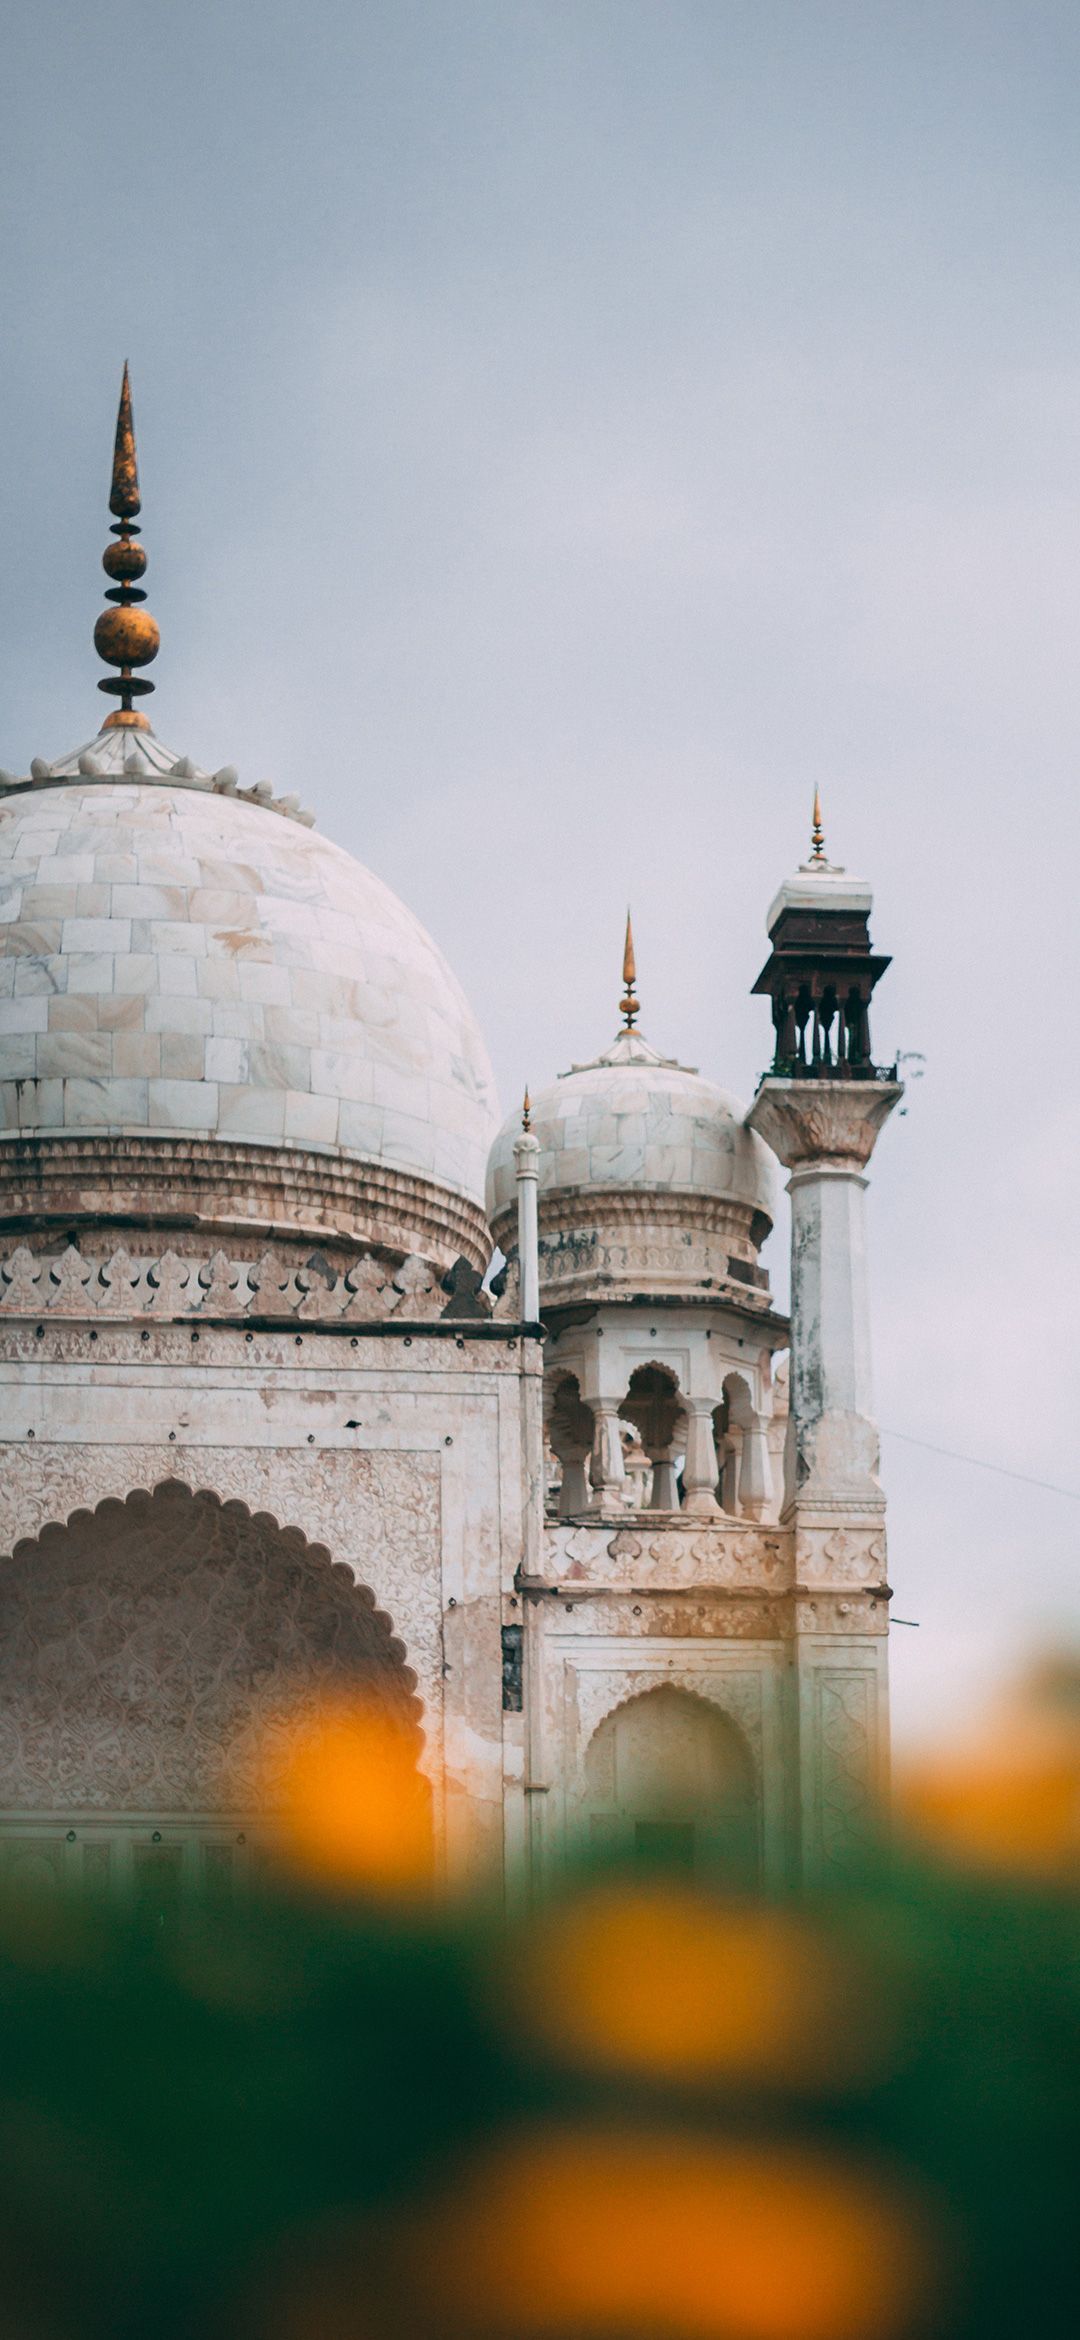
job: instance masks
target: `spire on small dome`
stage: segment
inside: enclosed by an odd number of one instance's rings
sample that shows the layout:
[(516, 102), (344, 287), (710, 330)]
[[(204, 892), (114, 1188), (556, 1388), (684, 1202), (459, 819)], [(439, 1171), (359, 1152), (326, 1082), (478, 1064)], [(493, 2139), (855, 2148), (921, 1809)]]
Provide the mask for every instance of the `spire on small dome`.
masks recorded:
[(811, 853), (810, 864), (825, 865), (827, 858), (824, 847), (825, 843), (822, 816), (820, 789), (815, 787), (812, 821)]
[(524, 1093), (522, 1115), (522, 1130), (527, 1133), (531, 1132), (531, 1101), (528, 1086), (526, 1086)]
[(107, 717), (102, 729), (125, 728), (150, 731), (147, 716), (133, 709), (132, 698), (149, 694), (155, 686), (132, 670), (151, 663), (161, 643), (158, 626), (149, 612), (137, 606), (147, 600), (137, 581), (146, 573), (147, 554), (135, 540), (141, 533), (134, 519), (141, 509), (129, 371), (125, 360), (117, 419), (109, 507), (117, 519), (110, 533), (119, 540), (105, 550), (101, 564), (112, 582), (104, 598), (115, 606), (102, 612), (94, 628), (94, 643), (100, 657), (121, 671), (100, 680), (98, 689), (121, 700), (120, 707)]
[(625, 936), (622, 975), (624, 994), (619, 1004), (625, 1030), (631, 1031), (640, 1012), (640, 1003), (635, 991), (636, 977), (636, 966), (630, 909), (628, 907)]

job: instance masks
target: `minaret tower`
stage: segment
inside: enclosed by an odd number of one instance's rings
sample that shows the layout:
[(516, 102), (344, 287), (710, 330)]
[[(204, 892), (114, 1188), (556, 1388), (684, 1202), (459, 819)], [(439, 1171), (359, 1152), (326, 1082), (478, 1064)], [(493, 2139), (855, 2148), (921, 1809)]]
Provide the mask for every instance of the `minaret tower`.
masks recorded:
[(880, 1130), (903, 1092), (894, 1067), (882, 1069), (873, 1062), (869, 1020), (872, 992), (890, 960), (873, 954), (868, 933), (871, 889), (826, 858), (820, 798), (815, 794), (810, 858), (781, 886), (767, 917), (772, 954), (753, 989), (771, 997), (776, 1051), (747, 1120), (788, 1169), (791, 1204), (791, 1389), (782, 1520), (794, 1530), (793, 1662), (798, 1682), (794, 1706), (803, 1862), (808, 1875), (842, 1865), (863, 1841), (872, 1801), (885, 1785), (888, 1753), (886, 1642), (888, 1615), (884, 1495), (879, 1479), (879, 1440), (872, 1399), (865, 1215), (866, 1170)]

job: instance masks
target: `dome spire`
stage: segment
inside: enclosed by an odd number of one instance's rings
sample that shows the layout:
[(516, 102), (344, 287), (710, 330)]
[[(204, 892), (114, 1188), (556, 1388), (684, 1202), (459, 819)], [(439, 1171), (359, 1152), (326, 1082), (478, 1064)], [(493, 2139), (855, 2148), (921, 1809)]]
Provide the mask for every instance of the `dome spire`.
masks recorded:
[(824, 864), (827, 859), (824, 847), (824, 836), (820, 789), (815, 787), (812, 821), (811, 854), (811, 864)]
[(624, 994), (619, 1004), (625, 1030), (631, 1031), (640, 1012), (640, 1003), (635, 993), (636, 975), (636, 966), (630, 909), (628, 907), (626, 924), (622, 974)]
[(135, 540), (141, 532), (135, 522), (141, 506), (128, 364), (125, 360), (117, 419), (109, 507), (117, 519), (110, 532), (119, 541), (107, 547), (101, 563), (112, 583), (104, 598), (114, 606), (101, 613), (94, 628), (94, 642), (100, 658), (121, 670), (99, 681), (99, 690), (120, 699), (120, 706), (105, 719), (104, 730), (122, 727), (150, 731), (147, 716), (133, 709), (132, 698), (149, 694), (155, 686), (132, 671), (153, 661), (160, 642), (158, 625), (149, 612), (138, 607), (147, 597), (137, 584), (147, 568), (147, 554)]

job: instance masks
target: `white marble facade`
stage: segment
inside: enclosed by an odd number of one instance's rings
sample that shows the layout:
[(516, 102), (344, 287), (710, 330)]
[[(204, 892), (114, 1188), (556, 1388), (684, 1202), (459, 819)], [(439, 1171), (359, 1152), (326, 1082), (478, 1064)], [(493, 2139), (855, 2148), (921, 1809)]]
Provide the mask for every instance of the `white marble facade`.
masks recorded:
[[(885, 1565), (880, 1491), (828, 1485), (828, 1426), (809, 1420), (807, 1390), (844, 1387), (847, 1331), (836, 1313), (841, 1235), (794, 1327), (795, 1424), (786, 1409), (787, 1323), (773, 1309), (760, 1251), (778, 1211), (780, 1122), (661, 1055), (633, 1030), (540, 1095), (528, 1144), (512, 1116), (490, 1150), (493, 1095), (488, 1060), (474, 1018), (433, 942), (379, 880), (313, 831), (298, 810), (116, 732), (0, 792), (0, 1861), (123, 1876), (163, 1843), (185, 1869), (240, 1862), (265, 1792), (250, 1765), (224, 1782), (222, 1742), (250, 1721), (250, 1680), (276, 1697), (343, 1676), (379, 1686), (413, 1715), (436, 1802), (441, 1860), (457, 1876), (502, 1858), (548, 1871), (579, 1833), (628, 1850), (654, 1832), (776, 1880), (846, 1859), (862, 1840), (883, 1760)], [(815, 1442), (827, 1465), (805, 1503), (795, 1466)], [(509, 1259), (501, 1296), (479, 1289), (494, 1239)]]

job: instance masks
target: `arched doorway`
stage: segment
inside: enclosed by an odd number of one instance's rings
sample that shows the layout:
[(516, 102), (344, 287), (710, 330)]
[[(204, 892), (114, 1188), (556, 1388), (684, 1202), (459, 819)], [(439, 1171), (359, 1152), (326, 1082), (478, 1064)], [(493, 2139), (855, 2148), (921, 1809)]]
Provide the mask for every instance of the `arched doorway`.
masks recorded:
[(747, 1883), (756, 1881), (759, 1869), (758, 1801), (753, 1761), (747, 1742), (735, 1723), (711, 1703), (673, 1684), (644, 1690), (618, 1707), (599, 1724), (586, 1751), (584, 1786), (589, 1835), (594, 1846), (630, 1858)]
[(0, 1877), (114, 1883), (164, 1911), (190, 1887), (227, 1898), (258, 1865), (261, 1825), (272, 1811), (297, 1721), (323, 1696), (347, 1691), (384, 1705), (421, 1743), (415, 1679), (373, 1594), (302, 1532), (231, 1501), (172, 1482), (76, 1514), (0, 1559)]

